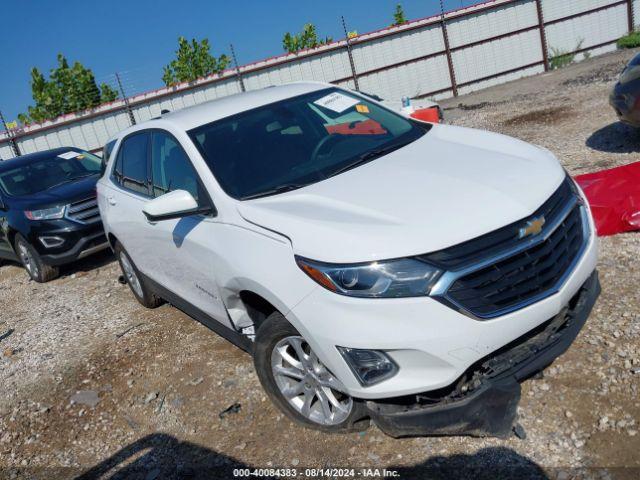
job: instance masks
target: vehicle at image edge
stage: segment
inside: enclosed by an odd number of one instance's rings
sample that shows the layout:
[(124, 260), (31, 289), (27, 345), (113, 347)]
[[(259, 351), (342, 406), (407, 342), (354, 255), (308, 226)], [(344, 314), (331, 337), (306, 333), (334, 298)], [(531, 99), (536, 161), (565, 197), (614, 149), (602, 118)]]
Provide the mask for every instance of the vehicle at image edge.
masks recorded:
[(597, 242), (590, 213), (582, 193), (549, 151), (503, 135), (451, 126), (412, 121), (355, 92), (320, 83), (295, 83), (231, 96), (169, 114), (125, 130), (114, 140), (105, 175), (98, 181), (98, 199), (105, 230), (135, 297), (147, 308), (169, 302), (252, 354), (259, 379), (273, 402), (294, 421), (327, 431), (363, 429), (370, 419), (392, 436), (439, 434), (507, 435), (511, 430), (520, 393), (519, 381), (547, 366), (568, 347), (582, 327), (598, 295)]
[(60, 266), (108, 248), (98, 210), (96, 196), (96, 183), (101, 173), (101, 159), (91, 153), (72, 147), (65, 147), (21, 156), (0, 162), (0, 259), (16, 261), (22, 263), (32, 279), (38, 282), (46, 282), (58, 276)]
[(437, 103), (428, 99), (424, 99), (410, 100), (409, 105), (406, 110), (402, 100), (386, 100), (377, 95), (360, 91), (358, 92), (368, 98), (373, 99), (387, 108), (397, 112), (404, 116), (410, 117), (417, 111), (424, 111), (433, 110), (433, 116), (436, 117), (432, 123), (441, 123), (444, 119), (444, 113), (442, 107)]
[(636, 128), (640, 128), (640, 53), (630, 60), (620, 75), (610, 94), (609, 102), (615, 111), (620, 121)]

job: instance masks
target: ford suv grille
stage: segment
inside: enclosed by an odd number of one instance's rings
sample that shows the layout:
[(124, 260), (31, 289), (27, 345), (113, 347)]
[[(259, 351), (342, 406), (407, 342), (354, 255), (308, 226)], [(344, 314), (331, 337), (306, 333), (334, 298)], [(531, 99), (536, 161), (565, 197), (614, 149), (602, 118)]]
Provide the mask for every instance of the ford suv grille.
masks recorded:
[[(439, 290), (431, 293), (442, 302), (480, 319), (493, 318), (527, 306), (556, 292), (572, 269), (584, 248), (588, 239), (587, 221), (584, 208), (571, 180), (567, 178), (551, 197), (532, 216), (478, 238), (423, 257), (427, 261), (434, 263), (447, 270)], [(522, 228), (544, 217), (541, 231), (522, 236)]]
[(96, 196), (75, 202), (67, 206), (66, 215), (68, 219), (84, 224), (88, 224), (100, 221), (99, 211)]

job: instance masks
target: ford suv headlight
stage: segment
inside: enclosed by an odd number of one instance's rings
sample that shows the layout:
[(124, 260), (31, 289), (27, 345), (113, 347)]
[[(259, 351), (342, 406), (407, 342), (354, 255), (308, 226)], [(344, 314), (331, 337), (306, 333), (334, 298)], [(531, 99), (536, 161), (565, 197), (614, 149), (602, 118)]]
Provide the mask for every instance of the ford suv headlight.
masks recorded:
[(296, 257), (297, 264), (308, 276), (322, 286), (336, 293), (354, 297), (375, 298), (389, 298), (427, 296), (442, 273), (442, 271), (418, 259), (411, 258), (356, 264), (331, 264), (314, 261), (300, 257)]
[(59, 219), (63, 218), (65, 211), (66, 206), (58, 206), (50, 208), (30, 211), (24, 211), (26, 217), (31, 220), (46, 220)]

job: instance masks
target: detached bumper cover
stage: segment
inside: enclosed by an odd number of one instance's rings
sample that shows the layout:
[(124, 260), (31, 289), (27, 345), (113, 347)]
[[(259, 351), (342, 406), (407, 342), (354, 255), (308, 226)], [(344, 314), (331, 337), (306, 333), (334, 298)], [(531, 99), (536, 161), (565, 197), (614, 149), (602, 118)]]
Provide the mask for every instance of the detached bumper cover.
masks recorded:
[(517, 406), (520, 398), (520, 382), (546, 367), (556, 358), (567, 350), (585, 323), (600, 293), (600, 286), (597, 274), (595, 270), (562, 312), (537, 328), (476, 363), (453, 385), (439, 391), (380, 401), (368, 401), (366, 404), (372, 419), (382, 431), (393, 437), (435, 435), (509, 436), (516, 417)]

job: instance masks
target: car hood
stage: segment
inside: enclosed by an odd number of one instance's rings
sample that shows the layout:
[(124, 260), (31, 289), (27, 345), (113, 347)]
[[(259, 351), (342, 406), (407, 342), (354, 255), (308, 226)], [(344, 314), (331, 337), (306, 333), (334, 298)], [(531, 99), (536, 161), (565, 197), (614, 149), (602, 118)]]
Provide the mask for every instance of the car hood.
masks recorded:
[(290, 237), (295, 254), (321, 261), (342, 263), (376, 260), (423, 254), (442, 249), (484, 234), (530, 215), (557, 189), (566, 174), (550, 152), (507, 136), (459, 127), (441, 125), (434, 127), (420, 139), (405, 147), (359, 167), (321, 182), (288, 193), (242, 202), (238, 206), (239, 213), (247, 221)]
[(77, 201), (96, 196), (96, 183), (99, 178), (99, 174), (88, 177), (82, 178), (66, 183), (57, 186), (41, 192), (26, 196), (16, 197), (12, 197), (12, 203), (15, 203), (27, 209), (35, 209), (67, 204)]

